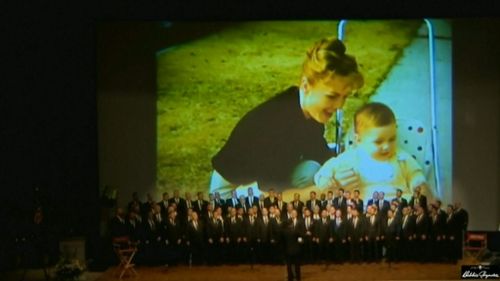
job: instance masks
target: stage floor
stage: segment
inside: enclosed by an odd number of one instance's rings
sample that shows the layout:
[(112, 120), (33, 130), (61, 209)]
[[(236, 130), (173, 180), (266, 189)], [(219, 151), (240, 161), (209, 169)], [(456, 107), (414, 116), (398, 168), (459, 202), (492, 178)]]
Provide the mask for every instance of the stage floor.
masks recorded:
[[(456, 264), (446, 264), (428, 263), (424, 264), (414, 263), (407, 263), (389, 264), (384, 262), (378, 263), (347, 264), (338, 265), (334, 264), (328, 265), (304, 265), (301, 267), (302, 271), (302, 280), (312, 280), (316, 281), (329, 280), (438, 280), (460, 280), (461, 270), (461, 264), (472, 264), (463, 260)], [(258, 280), (259, 281), (279, 281), (286, 280), (286, 266), (270, 265), (255, 265), (252, 269), (250, 265), (225, 265), (221, 266), (194, 266), (190, 268), (186, 266), (164, 267), (137, 267), (138, 277), (124, 277), (123, 280), (132, 280), (136, 281), (141, 280), (147, 281), (166, 280), (173, 281), (177, 280), (181, 281), (200, 281), (204, 280), (211, 281), (219, 280), (228, 281)], [(98, 281), (117, 280), (116, 268), (111, 268), (94, 280)]]
[[(345, 264), (339, 265), (335, 264), (327, 265), (302, 265), (302, 280), (320, 281), (325, 280), (338, 280), (347, 281), (354, 280), (358, 281), (363, 280), (461, 280), (461, 265), (468, 265), (479, 264), (475, 259), (467, 258), (455, 264), (425, 263), (405, 263), (389, 264), (384, 262), (378, 263)], [(121, 280), (142, 281), (205, 281), (215, 281), (219, 280), (226, 281), (242, 281), (246, 280), (269, 281), (281, 281), (286, 280), (286, 265), (255, 265), (252, 269), (250, 265), (196, 266), (191, 267), (180, 265), (182, 266), (161, 267), (163, 266), (153, 267), (139, 266), (135, 269), (139, 272), (137, 277), (126, 276)], [(118, 280), (117, 267), (111, 267), (103, 272), (86, 272), (83, 281), (105, 281)], [(40, 268), (39, 270), (28, 270), (24, 280), (35, 281), (45, 280), (43, 272)], [(21, 280), (23, 271), (17, 270), (13, 272), (0, 273), (0, 280)], [(49, 274), (54, 274), (49, 268)]]

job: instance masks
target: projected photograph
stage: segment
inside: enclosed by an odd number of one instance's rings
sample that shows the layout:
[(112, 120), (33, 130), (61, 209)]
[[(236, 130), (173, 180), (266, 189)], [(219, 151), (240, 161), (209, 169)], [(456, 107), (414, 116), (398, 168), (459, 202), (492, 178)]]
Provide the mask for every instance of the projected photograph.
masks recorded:
[[(157, 193), (168, 191), (218, 193), (225, 199), (233, 194), (246, 196), (250, 187), (255, 196), (281, 191), (286, 202), (298, 194), (305, 201), (312, 190), (323, 197), (330, 191), (337, 192), (341, 188), (353, 195), (358, 190), (360, 198), (367, 202), (376, 193), (383, 192), (389, 201), (399, 193), (409, 201), (417, 189), (429, 198), (439, 198), (444, 202), (450, 202), (452, 193), (452, 97), (451, 24), (445, 20), (430, 20), (353, 20), (331, 21), (260, 21), (225, 23), (199, 23), (200, 30), (207, 26), (216, 27), (206, 32), (199, 32), (194, 23), (172, 22), (165, 23), (166, 27), (189, 39), (159, 51), (157, 57)], [(192, 36), (185, 36), (188, 32), (198, 32)]]

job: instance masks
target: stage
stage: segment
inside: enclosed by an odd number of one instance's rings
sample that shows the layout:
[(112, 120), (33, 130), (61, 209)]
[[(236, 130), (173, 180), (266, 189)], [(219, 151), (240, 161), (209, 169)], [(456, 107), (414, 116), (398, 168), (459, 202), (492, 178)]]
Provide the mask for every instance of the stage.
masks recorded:
[[(301, 266), (302, 274), (302, 280), (320, 281), (325, 280), (354, 280), (358, 281), (363, 280), (461, 280), (461, 265), (479, 264), (473, 258), (467, 258), (455, 264), (435, 263), (412, 263), (406, 262), (389, 264), (385, 262), (377, 263), (314, 265), (305, 265)], [(138, 277), (126, 276), (121, 280), (146, 281), (214, 281), (218, 280), (229, 281), (243, 281), (247, 280), (270, 281), (279, 281), (286, 280), (286, 265), (256, 265), (252, 268), (248, 265), (197, 266), (191, 267), (180, 265), (181, 266), (162, 267), (138, 266), (136, 269), (138, 273)], [(86, 272), (82, 280), (89, 281), (105, 281), (118, 280), (117, 267), (111, 267), (103, 272)], [(43, 270), (28, 270), (25, 280), (34, 281), (40, 281), (45, 280)], [(1, 280), (22, 280), (22, 270), (13, 272), (9, 272), (4, 275), (0, 274)]]
[[(442, 264), (428, 263), (424, 264), (414, 263), (407, 263), (389, 264), (384, 262), (378, 263), (345, 264), (339, 265), (335, 264), (327, 265), (304, 265), (301, 267), (302, 273), (302, 280), (312, 280), (316, 281), (329, 280), (442, 280), (460, 280), (461, 270), (461, 264), (468, 264), (463, 261), (456, 264)], [(205, 266), (194, 266), (190, 268), (186, 266), (166, 267), (138, 267), (137, 270), (139, 277), (126, 277), (122, 280), (135, 280), (154, 281), (158, 280), (181, 281), (200, 281), (204, 280), (211, 281), (215, 280), (232, 281), (254, 280), (263, 281), (278, 281), (287, 280), (286, 275), (286, 266), (270, 265), (255, 265), (252, 269), (250, 265), (237, 265), (235, 266), (226, 265), (213, 267)], [(117, 280), (115, 273), (116, 268), (110, 268), (98, 278), (95, 281)]]

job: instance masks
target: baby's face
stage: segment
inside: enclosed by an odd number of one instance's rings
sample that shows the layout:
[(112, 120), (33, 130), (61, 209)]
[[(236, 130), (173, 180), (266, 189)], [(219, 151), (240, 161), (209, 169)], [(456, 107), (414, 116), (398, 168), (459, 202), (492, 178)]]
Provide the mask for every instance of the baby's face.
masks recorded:
[(396, 149), (396, 124), (390, 124), (390, 125), (379, 127), (366, 128), (359, 134), (358, 138), (357, 145), (372, 157), (373, 159), (381, 161), (386, 161), (390, 159), (395, 153)]

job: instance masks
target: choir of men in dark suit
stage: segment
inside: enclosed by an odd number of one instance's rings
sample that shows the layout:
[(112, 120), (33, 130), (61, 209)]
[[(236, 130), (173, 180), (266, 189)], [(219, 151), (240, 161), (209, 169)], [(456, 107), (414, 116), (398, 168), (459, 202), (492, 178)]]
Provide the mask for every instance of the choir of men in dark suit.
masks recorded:
[[(440, 199), (424, 207), (427, 200), (417, 187), (409, 204), (400, 189), (392, 200), (386, 200), (382, 192), (375, 193), (368, 203), (365, 213), (362, 212), (364, 204), (359, 197), (359, 191), (355, 190), (351, 199), (350, 192), (339, 189), (335, 198), (331, 190), (326, 193), (324, 200), (317, 200), (315, 191), (310, 193), (310, 199), (304, 204), (296, 193), (292, 202), (283, 201), (282, 194), (271, 191), (268, 196), (255, 197), (250, 187), (245, 195), (238, 196), (234, 191), (231, 198), (224, 200), (215, 192), (207, 202), (202, 192), (197, 193), (197, 199), (192, 201), (189, 191), (183, 199), (175, 189), (171, 198), (167, 192), (162, 194), (162, 200), (156, 203), (149, 194), (147, 203), (141, 203), (136, 194), (130, 203), (128, 215), (123, 208), (118, 208), (114, 217), (110, 219), (110, 234), (114, 237), (127, 235), (138, 244), (137, 262), (145, 264), (170, 264), (185, 263), (213, 265), (231, 263), (248, 263), (281, 264), (286, 261), (289, 269), (289, 276), (300, 276), (300, 263), (337, 262), (379, 262), (384, 259), (389, 262), (407, 261), (434, 262), (455, 262), (461, 258), (461, 245), (468, 222), (468, 213), (458, 205), (448, 205), (446, 211), (442, 210)], [(300, 244), (290, 239), (300, 237)]]

